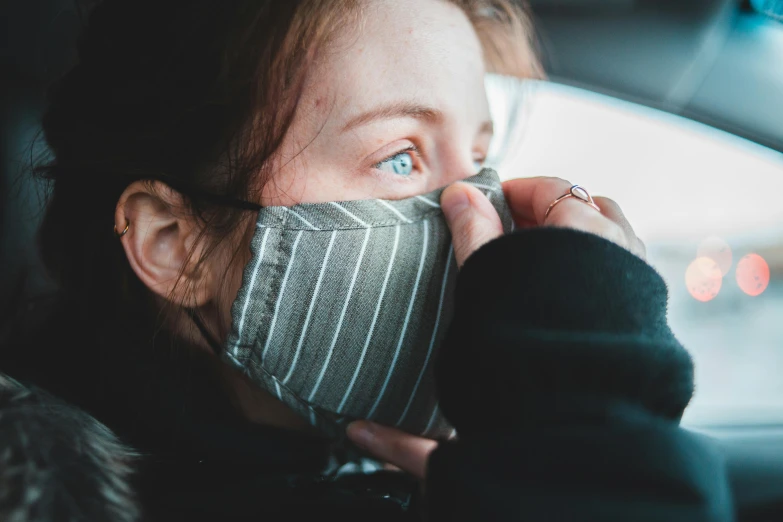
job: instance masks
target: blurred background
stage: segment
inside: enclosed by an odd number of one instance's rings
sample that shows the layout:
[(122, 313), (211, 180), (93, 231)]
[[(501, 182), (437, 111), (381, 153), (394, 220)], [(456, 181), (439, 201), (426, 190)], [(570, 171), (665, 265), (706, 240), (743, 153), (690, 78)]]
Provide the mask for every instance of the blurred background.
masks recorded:
[(532, 2), (542, 58), (550, 81), (521, 83), (500, 77), (487, 79), (495, 121), (504, 121), (501, 138), (493, 144), (493, 160), (503, 177), (558, 176), (583, 185), (594, 195), (606, 195), (618, 201), (648, 249), (648, 259), (666, 280), (670, 291), (669, 318), (674, 332), (695, 359), (697, 392), (683, 422), (693, 427), (783, 425), (783, 174), (783, 2), (719, 0), (663, 1), (605, 0), (537, 0)]
[[(493, 145), (493, 161), (504, 177), (555, 175), (584, 185), (594, 194), (616, 198), (649, 249), (649, 259), (667, 281), (670, 289), (670, 322), (676, 334), (693, 355), (697, 365), (697, 393), (684, 421), (693, 426), (783, 424), (783, 211), (783, 1), (699, 0), (532, 0), (542, 60), (549, 74), (548, 82), (522, 82), (500, 78), (488, 79), (490, 100), (499, 135)], [(33, 256), (33, 236), (41, 211), (39, 189), (23, 174), (32, 157), (42, 152), (32, 147), (48, 86), (74, 62), (76, 37), (89, 3), (70, 0), (5, 0), (0, 8), (0, 315), (10, 318), (16, 295), (33, 295), (47, 287)]]
[(513, 145), (494, 161), (503, 178), (526, 176), (558, 176), (583, 185), (594, 195), (606, 195), (618, 201), (640, 238), (646, 242), (649, 261), (665, 279), (669, 288), (669, 319), (673, 331), (695, 358), (697, 392), (683, 422), (692, 426), (782, 423), (783, 415), (783, 251), (783, 154), (734, 136), (674, 115), (580, 89), (548, 82), (517, 82), (506, 78), (487, 81), (497, 101), (505, 99), (507, 91), (523, 98), (520, 111), (525, 113), (509, 131)]

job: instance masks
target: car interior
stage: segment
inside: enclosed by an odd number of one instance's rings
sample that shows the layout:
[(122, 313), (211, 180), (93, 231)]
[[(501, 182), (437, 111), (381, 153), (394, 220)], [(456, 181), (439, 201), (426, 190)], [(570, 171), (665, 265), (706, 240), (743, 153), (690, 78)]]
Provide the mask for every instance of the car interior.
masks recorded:
[[(702, 0), (530, 0), (539, 50), (550, 84), (592, 94), (645, 110), (729, 135), (778, 165), (776, 172), (783, 176), (783, 49), (783, 1)], [(45, 105), (47, 86), (67, 70), (76, 57), (75, 40), (91, 2), (76, 0), (16, 0), (0, 4), (0, 210), (0, 327), (12, 320), (21, 297), (33, 299), (46, 291), (50, 285), (36, 259), (35, 231), (42, 213), (45, 189), (28, 175), (29, 165), (46, 152), (39, 135), (39, 118)], [(720, 398), (710, 401), (711, 415), (686, 415), (685, 427), (714, 438), (724, 451), (731, 474), (738, 521), (783, 521), (783, 395), (776, 383), (783, 380), (783, 365), (776, 365), (783, 350), (783, 337), (773, 339), (780, 319), (768, 329), (745, 335), (742, 325), (711, 325), (716, 335), (734, 339), (732, 349), (747, 351), (729, 357), (721, 375), (710, 377), (713, 389), (724, 383), (730, 389), (736, 361), (742, 361), (744, 379), (769, 382), (744, 398), (722, 409)], [(783, 264), (769, 258), (772, 273), (766, 293), (752, 299), (759, 310), (775, 310), (783, 295)], [(683, 334), (694, 351), (697, 364), (703, 359), (708, 367), (712, 352), (706, 336)], [(780, 351), (766, 360), (751, 345), (762, 337), (767, 350)], [(781, 252), (783, 235), (767, 241), (770, 251)], [(739, 187), (748, 180), (741, 164), (732, 183)], [(694, 327), (707, 323), (710, 312), (701, 312), (703, 317)], [(703, 306), (682, 292), (691, 307)], [(559, 146), (556, 135), (549, 138), (552, 148)], [(630, 178), (636, 185), (655, 181)], [(573, 137), (591, 144), (589, 135)], [(684, 187), (690, 171), (681, 172)], [(753, 201), (748, 201), (748, 212), (753, 212)], [(765, 193), (764, 185), (753, 189)], [(766, 405), (754, 411), (755, 403)], [(634, 176), (630, 165), (626, 176)]]

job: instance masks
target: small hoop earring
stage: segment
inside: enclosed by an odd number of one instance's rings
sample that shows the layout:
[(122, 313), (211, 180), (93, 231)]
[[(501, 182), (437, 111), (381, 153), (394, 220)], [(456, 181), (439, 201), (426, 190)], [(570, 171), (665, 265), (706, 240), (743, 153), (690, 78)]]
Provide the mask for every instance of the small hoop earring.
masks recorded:
[(114, 232), (117, 236), (119, 238), (123, 237), (128, 231), (129, 229), (130, 223), (129, 219), (126, 218), (126, 225), (124, 229), (120, 232), (117, 231), (116, 225), (114, 225)]

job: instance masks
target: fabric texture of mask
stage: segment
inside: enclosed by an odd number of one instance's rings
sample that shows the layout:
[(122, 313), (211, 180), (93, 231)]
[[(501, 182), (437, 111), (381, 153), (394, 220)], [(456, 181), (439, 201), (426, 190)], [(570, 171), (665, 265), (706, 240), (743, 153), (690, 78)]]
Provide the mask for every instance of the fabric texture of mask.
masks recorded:
[[(441, 190), (401, 200), (363, 200), (295, 205), (291, 207), (264, 207), (259, 213), (251, 247), (252, 257), (244, 271), (242, 285), (232, 308), (232, 329), (222, 358), (237, 366), (256, 383), (306, 418), (327, 436), (340, 437), (347, 422), (363, 418), (427, 437), (446, 438), (453, 430), (438, 409), (432, 369), (437, 349), (452, 316), (452, 301), (457, 269), (451, 243), (451, 236), (439, 204)], [(511, 218), (496, 171), (486, 169), (465, 180), (486, 194), (498, 212), (506, 232), (511, 231)]]

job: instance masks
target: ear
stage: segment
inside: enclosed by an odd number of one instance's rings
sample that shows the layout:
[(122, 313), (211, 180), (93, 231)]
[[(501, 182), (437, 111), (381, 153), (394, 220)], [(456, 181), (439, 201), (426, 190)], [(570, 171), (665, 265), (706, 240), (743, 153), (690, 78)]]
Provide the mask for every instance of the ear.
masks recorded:
[(183, 196), (162, 182), (154, 181), (137, 181), (127, 187), (119, 199), (115, 212), (115, 230), (119, 232), (128, 229), (120, 238), (131, 267), (142, 282), (152, 291), (175, 304), (190, 307), (200, 307), (213, 299), (215, 290), (214, 279), (210, 270), (195, 268), (204, 248), (199, 237), (202, 228), (197, 219), (189, 213)]

